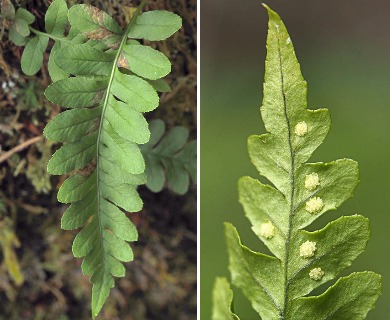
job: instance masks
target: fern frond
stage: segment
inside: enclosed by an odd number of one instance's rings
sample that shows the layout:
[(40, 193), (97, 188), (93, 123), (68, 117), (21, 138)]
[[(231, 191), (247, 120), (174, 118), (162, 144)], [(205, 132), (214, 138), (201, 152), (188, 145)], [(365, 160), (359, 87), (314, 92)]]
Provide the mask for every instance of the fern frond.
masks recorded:
[[(329, 112), (325, 109), (307, 110), (307, 85), (302, 76), (290, 37), (280, 17), (266, 6), (269, 16), (264, 92), (261, 114), (268, 133), (249, 137), (248, 148), (251, 160), (260, 174), (273, 184), (268, 185), (249, 177), (242, 177), (239, 182), (239, 199), (255, 233), (272, 252), (273, 256), (252, 251), (243, 245), (234, 226), (227, 223), (225, 227), (229, 258), (229, 266), (233, 284), (240, 288), (263, 320), (346, 319), (363, 320), (375, 304), (381, 289), (381, 277), (373, 272), (361, 272), (342, 277), (320, 296), (307, 296), (315, 289), (338, 276), (365, 248), (370, 236), (368, 219), (358, 215), (346, 216), (331, 222), (321, 230), (310, 232), (303, 229), (328, 211), (337, 209), (343, 202), (352, 196), (359, 180), (357, 162), (347, 159), (338, 160), (330, 163), (306, 163), (317, 147), (323, 142), (330, 128)], [(220, 300), (215, 301), (215, 309), (225, 308), (225, 312), (230, 311)], [(212, 320), (227, 319), (220, 315)], [(225, 287), (219, 290), (231, 290)]]
[[(18, 45), (24, 45), (27, 41), (27, 44), (23, 52), (21, 62), (22, 71), (28, 75), (34, 75), (39, 71), (42, 65), (44, 52), (45, 52), (49, 42), (49, 37), (56, 41), (56, 42), (50, 56), (48, 66), (50, 75), (55, 79), (56, 72), (53, 68), (52, 60), (56, 50), (61, 46), (61, 44), (65, 39), (65, 31), (68, 21), (67, 16), (68, 8), (65, 0), (54, 0), (47, 10), (45, 17), (45, 26), (47, 33), (40, 32), (30, 27), (30, 24), (34, 23), (35, 17), (25, 9), (19, 8), (17, 12), (23, 9), (26, 13), (23, 15), (23, 19), (27, 25), (28, 32), (18, 34), (13, 41)], [(30, 34), (30, 30), (34, 32), (35, 36), (30, 39), (26, 39)]]
[(142, 35), (144, 29), (149, 38), (164, 39), (177, 31), (181, 25), (181, 18), (174, 14), (169, 14), (169, 27), (161, 26), (155, 30), (155, 25), (158, 20), (146, 21), (142, 18), (146, 13), (140, 14), (144, 2), (136, 11), (126, 30), (122, 31), (118, 25), (110, 16), (96, 8), (88, 5), (75, 5), (69, 10), (68, 17), (74, 34), (79, 33), (83, 36), (70, 40), (73, 44), (59, 47), (54, 56), (54, 64), (68, 76), (55, 82), (47, 88), (45, 94), (48, 100), (69, 109), (56, 116), (45, 128), (44, 133), (48, 139), (65, 143), (52, 157), (48, 165), (48, 171), (53, 174), (72, 174), (63, 184), (58, 193), (58, 201), (71, 204), (62, 218), (62, 229), (83, 229), (75, 238), (72, 249), (75, 257), (84, 257), (82, 268), (84, 274), (91, 275), (92, 289), (92, 316), (96, 317), (115, 283), (113, 277), (124, 277), (125, 269), (122, 263), (133, 260), (133, 253), (128, 243), (137, 240), (138, 235), (135, 227), (124, 213), (141, 211), (143, 204), (137, 192), (137, 186), (146, 183), (145, 163), (138, 144), (147, 143), (150, 137), (149, 127), (142, 113), (153, 110), (158, 106), (159, 98), (155, 89), (146, 79), (156, 80), (168, 74), (171, 67), (168, 59), (156, 50), (143, 46), (131, 39), (132, 30), (136, 27), (136, 35)]
[[(49, 7), (45, 16), (45, 25), (46, 33), (34, 29), (30, 25), (35, 21), (35, 17), (29, 12), (23, 8), (19, 8), (13, 18), (10, 30), (10, 38), (17, 46), (25, 46), (22, 56), (21, 63), (22, 71), (27, 75), (35, 75), (40, 69), (43, 62), (43, 55), (47, 48), (49, 43), (49, 39), (53, 40), (54, 44), (51, 49), (48, 64), (48, 71), (52, 80), (56, 81), (67, 78), (70, 74), (60, 67), (54, 62), (56, 53), (67, 47), (77, 44), (87, 43), (91, 46), (97, 48), (102, 49), (111, 44), (118, 46), (121, 39), (121, 34), (116, 34), (116, 37), (110, 37), (102, 39), (96, 39), (87, 31), (92, 29), (97, 26), (91, 21), (87, 24), (88, 14), (75, 19), (81, 19), (77, 25), (72, 27), (67, 35), (68, 17), (68, 6), (65, 0), (54, 0)], [(105, 13), (96, 12), (102, 15), (106, 20), (110, 22), (109, 26), (116, 32), (122, 32), (114, 20)], [(80, 32), (80, 27), (85, 27), (86, 30)], [(32, 33), (34, 37), (28, 38)], [(69, 15), (72, 19), (74, 15)]]
[(196, 183), (196, 163), (197, 159), (196, 152), (196, 141), (192, 141), (187, 143), (189, 132), (187, 128), (179, 126), (173, 128), (167, 133), (165, 133), (165, 123), (158, 119), (151, 121), (150, 126), (151, 137), (148, 143), (141, 146), (141, 150), (146, 162), (146, 171), (147, 181), (146, 185), (152, 192), (160, 192), (164, 187), (166, 180), (170, 189), (181, 195), (187, 193), (190, 183), (190, 177)]

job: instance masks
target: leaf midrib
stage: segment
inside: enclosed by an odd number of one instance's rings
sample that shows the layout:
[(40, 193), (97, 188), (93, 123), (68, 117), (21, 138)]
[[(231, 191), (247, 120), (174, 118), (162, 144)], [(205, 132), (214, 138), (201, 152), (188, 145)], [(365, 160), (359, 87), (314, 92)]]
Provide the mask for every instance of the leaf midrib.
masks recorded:
[(290, 174), (291, 186), (289, 218), (289, 223), (287, 236), (285, 242), (285, 248), (284, 271), (284, 302), (283, 311), (281, 315), (281, 320), (285, 319), (287, 311), (288, 297), (288, 277), (287, 273), (288, 271), (289, 251), (290, 243), (291, 239), (292, 217), (294, 213), (294, 204), (295, 182), (295, 172), (294, 153), (291, 140), (290, 120), (289, 120), (287, 112), (287, 106), (285, 88), (283, 69), (282, 66), (283, 66), (280, 47), (280, 41), (279, 34), (277, 34), (277, 44), (278, 54), (280, 69), (280, 75), (282, 92), (283, 100), (283, 109), (287, 124), (287, 128), (288, 142), (290, 151), (291, 163), (291, 169)]
[[(123, 35), (121, 42), (114, 60), (113, 65), (107, 87), (103, 105), (102, 108), (102, 112), (98, 131), (97, 144), (97, 151), (96, 155), (97, 163), (96, 168), (97, 172), (96, 179), (96, 184), (98, 196), (97, 199), (97, 209), (98, 207), (97, 215), (100, 237), (99, 237), (101, 245), (104, 251), (103, 227), (101, 222), (100, 209), (100, 198), (101, 198), (99, 185), (100, 183), (99, 173), (100, 169), (99, 170), (100, 163), (99, 159), (100, 155), (100, 147), (101, 133), (103, 129), (103, 124), (105, 113), (111, 93), (111, 89), (114, 79), (117, 68), (117, 63), (121, 53), (123, 47), (126, 42), (129, 32), (140, 12), (146, 3), (146, 0), (143, 0), (137, 9), (127, 27)], [(105, 259), (103, 259), (103, 268), (105, 274), (106, 264)]]

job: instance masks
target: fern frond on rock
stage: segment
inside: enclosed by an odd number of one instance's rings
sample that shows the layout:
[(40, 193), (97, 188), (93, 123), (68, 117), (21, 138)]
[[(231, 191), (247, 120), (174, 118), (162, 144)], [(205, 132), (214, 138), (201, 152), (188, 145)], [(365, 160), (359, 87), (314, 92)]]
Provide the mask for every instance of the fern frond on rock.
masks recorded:
[[(308, 295), (315, 289), (338, 276), (365, 248), (370, 236), (368, 219), (360, 215), (345, 216), (331, 222), (321, 230), (310, 232), (303, 229), (328, 211), (337, 209), (343, 202), (352, 196), (359, 180), (357, 162), (347, 159), (337, 160), (330, 163), (307, 163), (308, 159), (325, 138), (330, 128), (330, 117), (327, 109), (307, 110), (307, 85), (302, 76), (292, 43), (284, 24), (276, 13), (267, 7), (269, 17), (263, 105), (260, 109), (267, 133), (249, 137), (248, 148), (251, 160), (260, 174), (272, 184), (264, 184), (256, 179), (244, 177), (239, 180), (239, 199), (255, 233), (269, 249), (273, 255), (254, 252), (242, 244), (238, 232), (232, 224), (226, 222), (225, 230), (229, 256), (229, 267), (233, 284), (241, 289), (262, 320), (350, 319), (363, 320), (373, 307), (381, 291), (381, 276), (372, 272), (359, 272), (343, 277), (319, 296)], [(230, 309), (231, 297), (222, 299), (223, 294), (214, 294), (214, 320), (235, 319)], [(217, 281), (214, 292), (218, 290), (228, 291), (225, 296), (231, 291), (225, 279)]]

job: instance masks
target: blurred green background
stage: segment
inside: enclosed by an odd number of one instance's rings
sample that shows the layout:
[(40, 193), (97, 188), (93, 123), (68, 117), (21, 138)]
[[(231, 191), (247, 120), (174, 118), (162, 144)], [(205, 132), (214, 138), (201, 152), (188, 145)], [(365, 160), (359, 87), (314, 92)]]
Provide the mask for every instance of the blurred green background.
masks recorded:
[[(343, 215), (362, 213), (371, 220), (372, 237), (366, 250), (344, 274), (365, 269), (375, 271), (383, 275), (383, 293), (374, 310), (370, 312), (367, 319), (389, 319), (390, 309), (390, 232), (390, 42), (390, 4), (387, 0), (365, 1), (350, 0), (306, 1), (302, 0), (286, 1), (269, 0), (267, 4), (280, 14), (290, 33), (304, 76), (308, 83), (308, 104), (311, 109), (326, 107), (330, 109), (333, 123), (330, 133), (324, 144), (316, 151), (311, 161), (330, 161), (340, 158), (348, 157), (360, 162), (361, 181), (355, 195), (336, 211), (329, 212), (310, 229), (322, 227), (329, 221)], [(267, 22), (266, 11), (257, 0), (212, 0), (202, 2), (201, 9), (201, 171), (201, 243), (201, 320), (211, 319), (211, 290), (215, 276), (228, 276), (227, 255), (223, 232), (223, 221), (230, 221), (238, 228), (244, 244), (257, 251), (265, 250), (260, 240), (255, 237), (237, 199), (237, 180), (244, 175), (259, 177), (249, 160), (246, 147), (248, 135), (265, 133), (259, 111), (262, 98)], [(259, 318), (239, 291), (235, 288), (235, 309), (242, 320), (254, 320)]]

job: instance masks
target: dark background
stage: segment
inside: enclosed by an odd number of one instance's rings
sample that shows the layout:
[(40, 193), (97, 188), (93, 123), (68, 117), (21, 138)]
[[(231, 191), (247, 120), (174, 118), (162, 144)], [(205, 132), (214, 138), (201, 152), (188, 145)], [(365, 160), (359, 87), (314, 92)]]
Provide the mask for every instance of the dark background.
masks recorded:
[[(390, 2), (383, 0), (369, 1), (343, 0), (318, 1), (296, 0), (288, 1), (268, 0), (267, 4), (280, 14), (288, 29), (301, 65), (303, 75), (308, 83), (308, 104), (311, 109), (323, 107), (329, 108), (332, 118), (332, 128), (326, 141), (315, 153), (311, 160), (327, 162), (346, 157), (359, 161), (361, 180), (355, 196), (335, 211), (329, 212), (309, 229), (319, 228), (341, 215), (360, 213), (369, 218), (371, 223), (372, 237), (366, 250), (343, 275), (353, 271), (372, 270), (383, 275), (383, 294), (379, 299), (375, 310), (370, 312), (367, 319), (388, 319), (390, 312), (390, 267), (389, 231), (390, 223), (390, 147)], [(261, 242), (252, 232), (237, 199), (237, 180), (243, 175), (258, 176), (247, 155), (246, 142), (248, 135), (265, 133), (259, 113), (262, 98), (267, 20), (266, 11), (258, 0), (211, 0), (202, 2), (201, 10), (201, 219), (201, 319), (210, 319), (211, 309), (211, 287), (216, 276), (228, 276), (227, 255), (223, 232), (223, 221), (231, 221), (238, 228), (244, 244), (257, 251), (265, 250)], [(235, 289), (235, 310), (242, 320), (254, 320), (259, 318), (239, 291)]]
[[(81, 260), (73, 257), (71, 251), (72, 240), (77, 232), (60, 230), (60, 218), (66, 207), (56, 201), (56, 193), (65, 176), (51, 176), (46, 173), (47, 160), (59, 145), (44, 141), (32, 144), (0, 164), (0, 319), (15, 320), (79, 320), (90, 319), (91, 286), (88, 279), (81, 272)], [(139, 241), (131, 244), (135, 258), (133, 262), (126, 264), (126, 277), (119, 279), (98, 319), (121, 320), (168, 319), (191, 320), (196, 319), (196, 186), (192, 185), (186, 196), (179, 196), (166, 189), (156, 195), (144, 187), (138, 188), (145, 205), (140, 213), (128, 214), (139, 231)], [(8, 41), (7, 28), (0, 19), (0, 156), (11, 149), (41, 135), (43, 128), (50, 119), (60, 112), (60, 107), (50, 104), (42, 93), (50, 82), (47, 71), (48, 51), (45, 55), (43, 67), (35, 77), (26, 77), (20, 70), (20, 59), (23, 49)], [(172, 72), (167, 78), (174, 91), (162, 95), (160, 108), (146, 115), (150, 120), (157, 118), (163, 119), (169, 128), (178, 125), (186, 126), (191, 131), (191, 140), (196, 137), (196, 0), (155, 0), (148, 3), (144, 10), (162, 9), (178, 13), (183, 19), (183, 28), (170, 39), (154, 44), (172, 61)], [(67, 4), (88, 3), (108, 12), (124, 28), (126, 24), (125, 17), (140, 1), (111, 0), (71, 1)], [(44, 14), (50, 1), (34, 1), (15, 0), (14, 5), (26, 8), (38, 18), (33, 27), (44, 31)], [(17, 285), (10, 275), (9, 268), (4, 262), (5, 250), (11, 250), (14, 255), (9, 264), (13, 268), (18, 265), (25, 281)]]

